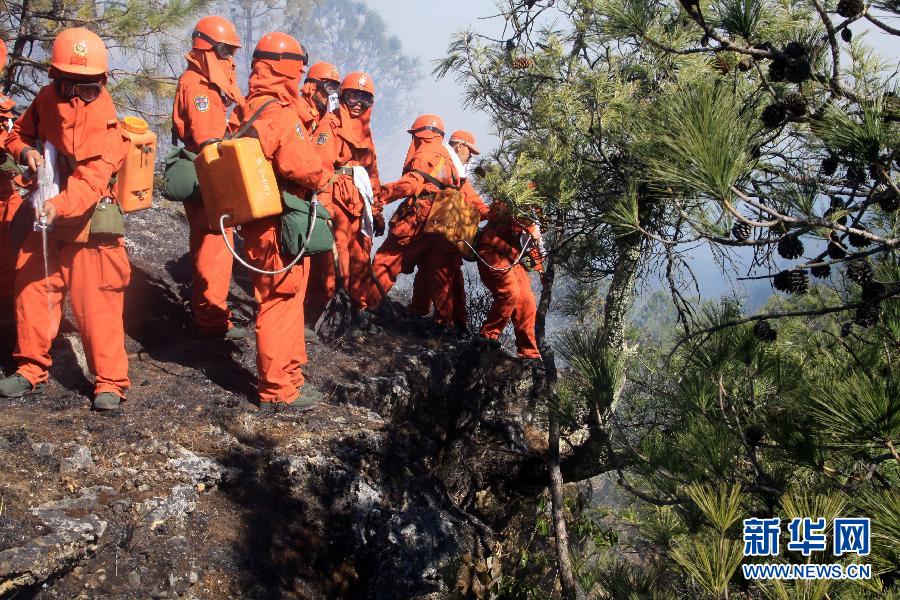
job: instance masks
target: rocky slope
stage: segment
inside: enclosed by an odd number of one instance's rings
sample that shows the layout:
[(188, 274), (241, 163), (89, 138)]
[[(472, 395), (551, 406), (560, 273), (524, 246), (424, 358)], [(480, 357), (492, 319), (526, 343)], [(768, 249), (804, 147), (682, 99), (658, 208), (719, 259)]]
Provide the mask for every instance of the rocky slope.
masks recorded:
[[(56, 340), (51, 382), (34, 396), (4, 403), (0, 422), (0, 598), (444, 598), (479, 587), (496, 544), (523, 512), (523, 490), (539, 489), (544, 435), (532, 422), (542, 371), (460, 337), (444, 337), (420, 319), (382, 320), (383, 334), (310, 346), (309, 380), (328, 391), (328, 400), (307, 413), (273, 415), (259, 411), (249, 400), (254, 397), (254, 344), (225, 344), (199, 339), (191, 332), (188, 299), (189, 266), (184, 255), (187, 233), (181, 207), (161, 200), (154, 209), (129, 216), (129, 250), (135, 268), (128, 294), (126, 326), (133, 387), (123, 412), (109, 416), (89, 412), (83, 354), (71, 326)], [(236, 270), (233, 308), (247, 319), (253, 313), (247, 275)], [(8, 349), (3, 349), (4, 368), (9, 370)]]

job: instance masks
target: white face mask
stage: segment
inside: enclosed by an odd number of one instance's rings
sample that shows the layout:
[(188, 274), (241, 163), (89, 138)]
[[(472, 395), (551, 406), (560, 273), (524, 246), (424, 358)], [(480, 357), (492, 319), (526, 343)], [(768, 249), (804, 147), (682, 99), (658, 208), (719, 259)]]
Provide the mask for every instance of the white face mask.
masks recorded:
[(332, 112), (338, 109), (340, 103), (339, 100), (338, 94), (329, 94), (328, 99), (327, 112)]

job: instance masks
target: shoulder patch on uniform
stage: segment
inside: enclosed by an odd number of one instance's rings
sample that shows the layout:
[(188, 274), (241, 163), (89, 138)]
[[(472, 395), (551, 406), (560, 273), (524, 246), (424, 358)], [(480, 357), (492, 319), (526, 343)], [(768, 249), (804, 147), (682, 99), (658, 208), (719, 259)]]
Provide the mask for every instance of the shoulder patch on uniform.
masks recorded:
[(298, 121), (295, 126), (295, 131), (299, 139), (303, 139), (304, 137), (304, 130), (301, 122)]
[(328, 140), (328, 134), (324, 132), (319, 134), (316, 141), (317, 145), (324, 145)]
[(204, 95), (199, 95), (194, 98), (194, 106), (198, 112), (206, 112), (209, 108), (209, 100), (208, 96)]

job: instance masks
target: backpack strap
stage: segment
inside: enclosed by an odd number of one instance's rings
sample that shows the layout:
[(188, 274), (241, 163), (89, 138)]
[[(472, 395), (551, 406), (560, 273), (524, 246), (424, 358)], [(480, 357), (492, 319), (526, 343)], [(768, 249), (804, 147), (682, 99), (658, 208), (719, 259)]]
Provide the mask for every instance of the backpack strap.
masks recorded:
[(277, 98), (272, 98), (261, 105), (253, 114), (246, 123), (243, 124), (234, 135), (226, 135), (225, 139), (235, 139), (243, 137), (257, 119), (268, 106), (279, 101)]

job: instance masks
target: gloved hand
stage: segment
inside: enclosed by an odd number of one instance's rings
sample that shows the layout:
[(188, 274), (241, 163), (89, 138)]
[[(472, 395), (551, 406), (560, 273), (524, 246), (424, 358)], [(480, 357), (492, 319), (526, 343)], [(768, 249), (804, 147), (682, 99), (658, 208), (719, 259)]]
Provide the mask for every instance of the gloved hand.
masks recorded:
[(373, 220), (374, 232), (376, 237), (380, 237), (384, 235), (386, 226), (384, 215), (381, 211), (373, 215)]
[(529, 254), (525, 254), (521, 259), (521, 263), (524, 268), (529, 272), (535, 269), (536, 263), (533, 257)]

